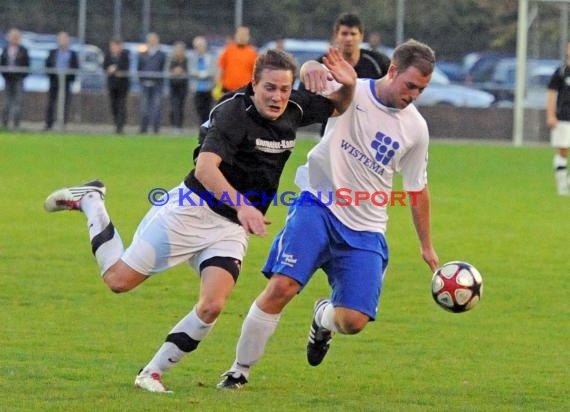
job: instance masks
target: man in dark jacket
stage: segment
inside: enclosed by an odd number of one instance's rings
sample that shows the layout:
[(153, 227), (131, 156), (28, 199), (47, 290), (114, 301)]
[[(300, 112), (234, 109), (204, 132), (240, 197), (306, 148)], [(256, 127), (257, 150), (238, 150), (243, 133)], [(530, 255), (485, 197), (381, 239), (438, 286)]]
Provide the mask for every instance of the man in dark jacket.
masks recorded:
[(60, 78), (64, 78), (64, 117), (63, 122), (67, 124), (69, 110), (71, 102), (71, 85), (75, 79), (75, 73), (67, 73), (65, 72), (79, 69), (79, 62), (77, 53), (69, 48), (70, 39), (68, 32), (60, 32), (57, 36), (57, 41), (58, 47), (50, 51), (46, 63), (46, 69), (48, 70), (49, 78), (48, 104), (46, 113), (45, 126), (46, 131), (51, 130), (55, 119), (55, 114), (57, 106), (59, 93), (59, 82)]
[(149, 33), (147, 36), (147, 49), (138, 55), (138, 65), (137, 69), (139, 73), (140, 82), (142, 86), (141, 117), (140, 133), (147, 133), (149, 124), (152, 122), (154, 133), (158, 133), (160, 128), (161, 110), (161, 103), (163, 83), (163, 77), (166, 60), (166, 54), (160, 50), (159, 36), (155, 33)]
[(103, 65), (104, 70), (107, 75), (107, 84), (111, 106), (111, 111), (117, 134), (122, 134), (126, 120), (126, 111), (127, 97), (130, 85), (129, 75), (130, 57), (129, 51), (124, 49), (123, 43), (121, 39), (116, 38), (109, 41), (109, 49), (105, 55)]
[(30, 63), (27, 49), (20, 45), (20, 32), (16, 28), (9, 31), (7, 36), (8, 44), (4, 49), (0, 57), (0, 66), (2, 66), (2, 75), (5, 80), (5, 99), (4, 108), (2, 114), (2, 124), (4, 128), (8, 128), (8, 121), (12, 118), (15, 130), (19, 128), (21, 118), (23, 95), (23, 79), (28, 73), (24, 71), (29, 68)]

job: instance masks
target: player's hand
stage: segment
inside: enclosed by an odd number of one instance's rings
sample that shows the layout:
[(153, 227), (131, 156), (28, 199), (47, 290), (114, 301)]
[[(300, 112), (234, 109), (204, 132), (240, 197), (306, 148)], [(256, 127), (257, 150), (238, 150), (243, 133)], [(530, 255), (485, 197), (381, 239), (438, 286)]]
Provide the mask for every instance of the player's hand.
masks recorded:
[(345, 60), (339, 50), (331, 47), (323, 58), (323, 61), (325, 65), (330, 72), (330, 74), (337, 82), (346, 86), (352, 86), (356, 84), (357, 74), (351, 64)]
[(556, 117), (557, 116), (548, 116), (547, 119), (547, 126), (551, 129), (555, 128), (557, 126), (558, 120)]
[(259, 210), (252, 206), (244, 205), (238, 210), (237, 215), (239, 221), (243, 227), (245, 231), (249, 234), (254, 234), (260, 236), (264, 236), (267, 234), (266, 225), (270, 224), (271, 222), (265, 218), (263, 214)]
[(423, 260), (427, 263), (433, 274), (439, 267), (439, 258), (433, 247), (428, 247), (430, 248), (422, 248), (421, 251), (422, 256)]
[(320, 93), (326, 91), (327, 87), (327, 82), (334, 79), (333, 78), (329, 71), (321, 64), (315, 61), (306, 62), (302, 69), (303, 74), (302, 79), (306, 89), (314, 93)]

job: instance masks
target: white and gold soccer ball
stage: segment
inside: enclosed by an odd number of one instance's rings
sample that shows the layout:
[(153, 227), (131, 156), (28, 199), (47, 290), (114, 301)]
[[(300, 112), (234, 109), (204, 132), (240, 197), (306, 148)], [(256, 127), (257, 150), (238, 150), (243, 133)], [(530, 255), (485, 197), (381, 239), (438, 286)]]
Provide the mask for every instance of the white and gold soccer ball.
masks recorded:
[(481, 275), (477, 269), (472, 265), (466, 262), (460, 261), (453, 261), (443, 264), (433, 275), (431, 285), (432, 295), (436, 303), (444, 309), (455, 313), (459, 313), (467, 311), (471, 309), (478, 303), (481, 298), (483, 290), (483, 280)]

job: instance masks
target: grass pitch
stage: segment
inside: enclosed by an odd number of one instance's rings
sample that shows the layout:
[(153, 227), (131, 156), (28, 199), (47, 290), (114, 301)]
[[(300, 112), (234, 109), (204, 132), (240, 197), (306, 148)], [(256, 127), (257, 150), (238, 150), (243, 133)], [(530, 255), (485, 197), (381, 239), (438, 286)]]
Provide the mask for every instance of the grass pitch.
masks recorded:
[[(547, 148), (521, 148), (433, 143), (430, 152), (430, 181), (434, 243), (442, 261), (465, 260), (477, 266), (484, 278), (484, 296), (476, 308), (465, 314), (450, 314), (437, 307), (430, 296), (430, 272), (420, 257), (408, 207), (392, 206), (387, 236), (392, 253), (377, 320), (356, 336), (337, 336), (323, 365), (313, 369), (305, 361), (305, 344), (314, 300), (330, 291), (322, 273), (288, 306), (263, 358), (252, 372), (250, 383), (240, 392), (225, 392), (214, 389), (220, 375), (232, 363), (244, 313), (267, 282), (259, 273), (274, 234), (281, 228), (286, 211), (284, 206), (270, 208), (270, 236), (252, 239), (240, 281), (210, 337), (163, 379), (176, 393), (167, 396), (142, 392), (132, 388), (135, 375), (159, 347), (170, 328), (191, 309), (197, 298), (198, 278), (184, 265), (156, 276), (134, 291), (114, 296), (99, 279), (98, 270), (90, 250), (84, 217), (78, 213), (47, 214), (41, 204), (51, 190), (99, 177), (108, 185), (107, 208), (126, 245), (148, 207), (147, 193), (154, 187), (170, 188), (179, 183), (190, 168), (195, 138), (80, 136), (48, 134), (6, 134), (0, 137), (0, 213), (0, 411), (228, 411), (348, 411), (570, 411), (568, 264), (570, 198), (556, 197), (551, 166), (552, 151)], [(293, 173), (313, 143), (301, 140), (283, 176), (280, 190), (294, 190)]]

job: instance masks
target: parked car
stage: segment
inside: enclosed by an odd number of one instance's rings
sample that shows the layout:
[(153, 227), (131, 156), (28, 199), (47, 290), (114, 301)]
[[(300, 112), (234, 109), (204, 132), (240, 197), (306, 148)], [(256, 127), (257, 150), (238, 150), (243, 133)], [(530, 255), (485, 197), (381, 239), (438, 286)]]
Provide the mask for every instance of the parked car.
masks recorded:
[(438, 68), (445, 73), (451, 82), (460, 83), (464, 83), (467, 73), (464, 67), (460, 64), (455, 62), (449, 61), (438, 61), (437, 64)]
[[(283, 41), (283, 46), (285, 51), (293, 55), (294, 56), (299, 67), (308, 60), (316, 59), (325, 54), (330, 46), (330, 42), (325, 40), (311, 39), (305, 39), (285, 38)], [(259, 50), (261, 52), (276, 47), (276, 41), (270, 41), (262, 46)], [(386, 46), (381, 46), (379, 51), (390, 57), (392, 56), (394, 49)], [(367, 42), (361, 43), (361, 48), (368, 50), (369, 46)]]
[[(330, 44), (328, 41), (320, 40), (284, 38), (283, 43), (284, 50), (292, 55), (296, 60), (299, 67), (308, 60), (316, 59), (326, 53)], [(268, 49), (272, 49), (276, 47), (276, 43), (274, 40), (263, 45), (258, 51), (263, 52)]]
[(432, 75), (432, 79), (428, 86), (419, 97), (416, 101), (417, 106), (433, 106), (438, 105), (456, 107), (462, 107), (485, 108), (489, 107), (493, 104), (495, 100), (492, 94), (469, 87), (457, 84), (453, 84), (445, 74), (436, 66)]
[[(551, 59), (532, 59), (527, 61), (526, 70), (525, 99), (525, 106), (544, 108), (546, 104), (546, 89), (551, 76), (557, 68), (561, 65), (560, 61)], [(516, 59), (506, 59), (498, 64), (495, 77), (488, 83), (484, 85), (491, 90), (496, 89), (503, 91), (505, 103), (514, 101), (516, 81)]]
[[(472, 66), (467, 77), (467, 81), (470, 86), (492, 93), (495, 97), (497, 105), (501, 107), (513, 107), (516, 83), (517, 61), (516, 57), (495, 53), (488, 53), (482, 55)], [(545, 93), (548, 82), (555, 70), (562, 63), (555, 59), (527, 59), (526, 64), (525, 107), (545, 107)]]

